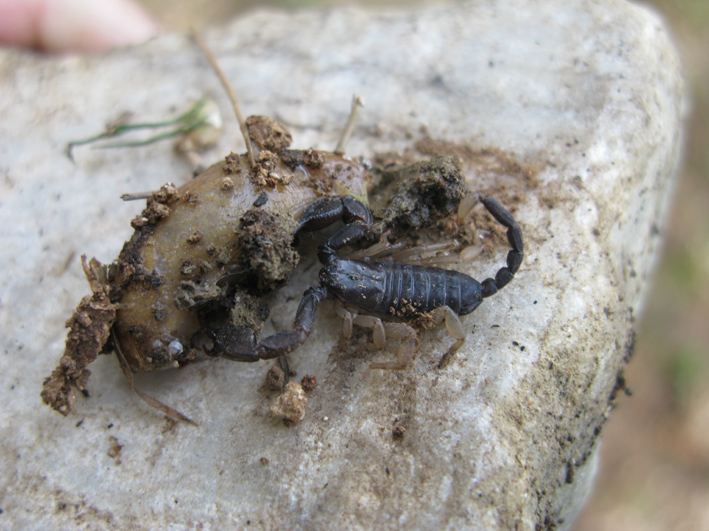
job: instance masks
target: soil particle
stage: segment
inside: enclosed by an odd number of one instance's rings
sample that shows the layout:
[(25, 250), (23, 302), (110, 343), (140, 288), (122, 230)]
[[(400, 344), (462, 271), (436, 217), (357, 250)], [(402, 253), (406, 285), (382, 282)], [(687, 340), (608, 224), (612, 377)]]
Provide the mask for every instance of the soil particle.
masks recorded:
[(221, 290), (218, 286), (210, 285), (205, 286), (191, 280), (185, 280), (180, 283), (180, 287), (177, 291), (174, 302), (176, 307), (181, 310), (187, 310), (203, 302), (207, 302), (219, 298), (221, 294)]
[(168, 217), (172, 210), (166, 205), (152, 201), (147, 208), (138, 216), (131, 221), (131, 225), (135, 230), (147, 225), (154, 225), (159, 221)]
[(406, 433), (406, 429), (402, 426), (395, 426), (392, 430), (392, 437), (396, 440), (401, 440), (405, 437)]
[(225, 158), (224, 172), (228, 175), (238, 174), (241, 170), (241, 165), (240, 158), (238, 154), (232, 152), (228, 155)]
[(196, 268), (198, 267), (189, 260), (185, 260), (182, 264), (181, 269), (181, 274), (184, 275), (188, 276), (195, 272)]
[(265, 150), (278, 153), (289, 147), (292, 141), (292, 137), (285, 124), (277, 120), (263, 116), (254, 115), (250, 116), (246, 119), (246, 125), (250, 138), (260, 150)]
[(191, 191), (186, 191), (182, 197), (182, 201), (192, 206), (196, 206), (199, 202), (199, 196), (195, 193)]
[(269, 307), (258, 297), (253, 296), (242, 290), (236, 290), (234, 297), (234, 305), (230, 311), (230, 324), (236, 327), (242, 327), (251, 329), (256, 335), (260, 334), (269, 315)]
[(268, 371), (266, 375), (266, 386), (269, 390), (274, 391), (282, 391), (285, 381), (285, 374), (283, 370), (275, 364)]
[(120, 464), (122, 462), (119, 458), (123, 445), (119, 444), (118, 439), (114, 436), (109, 436), (109, 440), (111, 445), (108, 451), (107, 450), (107, 455), (115, 460), (116, 464)]
[(156, 321), (162, 321), (166, 317), (167, 313), (165, 308), (163, 304), (158, 301), (151, 306), (151, 311), (152, 309), (153, 316)]
[(258, 197), (253, 203), (254, 208), (255, 207), (259, 207), (265, 204), (268, 200), (268, 195), (266, 192), (262, 192)]
[(146, 225), (154, 225), (159, 221), (168, 217), (171, 212), (169, 205), (177, 201), (179, 197), (179, 191), (173, 184), (167, 183), (155, 192), (153, 192), (151, 197), (147, 200), (147, 205), (143, 212), (131, 222), (132, 228), (137, 229)]
[(318, 169), (322, 168), (325, 162), (325, 158), (322, 153), (313, 149), (309, 149), (304, 152), (304, 163), (306, 167), (313, 169)]
[(234, 189), (235, 185), (234, 180), (228, 177), (226, 177), (222, 180), (221, 189), (223, 191), (230, 191)]
[(296, 423), (302, 420), (305, 415), (305, 409), (308, 399), (301, 385), (296, 382), (289, 382), (286, 386), (282, 394), (278, 396), (270, 410), (272, 415), (289, 422)]
[(279, 185), (285, 186), (289, 184), (293, 177), (293, 173), (285, 172), (280, 173), (275, 170), (280, 161), (279, 156), (274, 152), (263, 150), (258, 153), (254, 166), (249, 174), (251, 182), (261, 188), (265, 187), (274, 188)]
[(315, 375), (305, 375), (301, 381), (301, 386), (306, 392), (310, 392), (314, 390), (317, 386), (317, 379)]
[(325, 165), (326, 159), (323, 152), (311, 148), (306, 150), (299, 150), (289, 149), (283, 150), (280, 154), (282, 162), (291, 169), (293, 170), (299, 166), (304, 166), (313, 170), (319, 170)]
[(203, 236), (202, 232), (198, 230), (196, 230), (188, 237), (186, 241), (190, 244), (194, 244), (198, 243), (202, 240)]
[[(167, 183), (158, 190), (152, 193), (152, 201), (166, 205), (174, 203), (179, 197), (179, 192), (177, 188), (171, 183)], [(151, 200), (148, 200), (148, 204), (150, 204)]]
[(422, 154), (431, 156), (448, 155), (459, 157), (465, 165), (475, 167), (486, 173), (493, 173), (497, 175), (515, 176), (519, 188), (535, 189), (539, 187), (538, 173), (546, 163), (526, 163), (520, 160), (513, 155), (498, 148), (492, 147), (477, 147), (466, 143), (459, 144), (443, 140), (436, 140), (430, 137), (426, 137), (415, 143), (416, 149)]

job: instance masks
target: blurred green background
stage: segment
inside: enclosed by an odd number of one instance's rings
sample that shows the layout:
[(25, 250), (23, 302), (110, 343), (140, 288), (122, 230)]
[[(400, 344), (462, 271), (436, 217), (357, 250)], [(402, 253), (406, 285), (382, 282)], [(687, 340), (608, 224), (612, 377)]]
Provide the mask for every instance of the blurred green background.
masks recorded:
[[(609, 530), (709, 530), (709, 158), (709, 0), (655, 0), (644, 3), (662, 15), (683, 58), (690, 109), (686, 122), (684, 160), (668, 222), (664, 225), (665, 248), (646, 309), (639, 324), (636, 353), (627, 370), (628, 385), (633, 391), (633, 397), (622, 397), (604, 430), (601, 469), (594, 494), (574, 527), (574, 531)], [(334, 0), (142, 0), (143, 5), (168, 30), (186, 30), (191, 25), (201, 28), (218, 24), (258, 7), (268, 6), (285, 9), (313, 8), (346, 3)], [(363, 0), (361, 6), (413, 4), (402, 0)]]

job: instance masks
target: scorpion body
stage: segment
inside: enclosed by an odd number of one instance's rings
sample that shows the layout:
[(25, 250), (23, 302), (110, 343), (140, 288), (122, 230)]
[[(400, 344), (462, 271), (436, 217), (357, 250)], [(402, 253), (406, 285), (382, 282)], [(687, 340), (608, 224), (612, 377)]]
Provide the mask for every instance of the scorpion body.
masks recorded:
[(402, 322), (384, 323), (374, 315), (408, 321), (436, 311), (444, 312), (448, 331), (458, 340), (448, 352), (454, 352), (462, 345), (465, 335), (458, 316), (469, 314), (479, 306), (484, 298), (491, 296), (511, 281), (521, 264), (523, 257), (523, 244), (521, 231), (511, 214), (494, 199), (483, 195), (477, 195), (476, 199), (481, 202), (495, 219), (507, 228), (507, 238), (512, 248), (507, 257), (506, 265), (499, 269), (495, 277), (479, 282), (466, 274), (439, 268), (383, 261), (342, 259), (336, 254), (339, 249), (363, 237), (372, 222), (371, 212), (364, 204), (350, 196), (321, 199), (307, 209), (300, 222), (298, 230), (312, 231), (325, 227), (341, 218), (346, 224), (318, 248), (318, 256), (323, 266), (319, 274), (320, 284), (306, 291), (297, 311), (293, 330), (270, 335), (257, 344), (253, 332), (247, 329), (234, 329), (229, 332), (230, 341), (219, 341), (216, 331), (211, 333), (216, 349), (212, 354), (247, 361), (275, 358), (289, 353), (301, 345), (308, 337), (316, 320), (318, 303), (326, 299), (337, 299), (367, 315), (352, 314), (348, 309), (342, 312), (346, 320), (345, 335), (350, 335), (352, 323), (374, 328), (374, 344), (383, 349), (386, 336), (402, 339), (397, 362), (372, 364), (371, 368), (404, 369), (412, 359), (418, 343), (415, 330)]
[(437, 268), (393, 262), (373, 262), (343, 260), (333, 256), (319, 274), (321, 281), (333, 295), (345, 302), (355, 305), (366, 313), (379, 316), (400, 317), (404, 319), (412, 319), (440, 307), (446, 306), (459, 315), (465, 315), (472, 312), (482, 302), (482, 289), (480, 283), (467, 275), (454, 271)]

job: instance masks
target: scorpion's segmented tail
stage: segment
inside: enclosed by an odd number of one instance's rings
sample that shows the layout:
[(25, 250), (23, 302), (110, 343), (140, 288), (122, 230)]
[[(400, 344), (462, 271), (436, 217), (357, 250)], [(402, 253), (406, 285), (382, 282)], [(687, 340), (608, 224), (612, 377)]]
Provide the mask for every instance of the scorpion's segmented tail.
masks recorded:
[(512, 216), (498, 201), (491, 197), (480, 194), (476, 197), (486, 208), (493, 217), (501, 224), (507, 228), (507, 238), (512, 249), (507, 256), (507, 265), (499, 269), (494, 279), (488, 278), (482, 282), (482, 294), (483, 298), (489, 297), (495, 293), (510, 282), (519, 268), (522, 262), (524, 253), (524, 248), (522, 234), (521, 230)]

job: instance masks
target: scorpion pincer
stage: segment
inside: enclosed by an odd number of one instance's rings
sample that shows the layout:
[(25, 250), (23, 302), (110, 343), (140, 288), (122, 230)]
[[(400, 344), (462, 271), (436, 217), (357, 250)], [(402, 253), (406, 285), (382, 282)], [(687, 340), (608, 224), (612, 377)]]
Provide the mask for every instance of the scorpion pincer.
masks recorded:
[[(448, 354), (456, 352), (465, 341), (465, 332), (459, 317), (473, 312), (482, 302), (510, 282), (523, 261), (523, 240), (521, 230), (512, 216), (497, 200), (479, 193), (474, 198), (483, 204), (491, 215), (507, 229), (507, 238), (512, 250), (508, 252), (506, 264), (498, 270), (495, 276), (480, 282), (463, 273), (439, 268), (385, 261), (343, 259), (338, 257), (337, 250), (362, 238), (373, 223), (372, 213), (365, 204), (351, 196), (323, 198), (314, 203), (304, 212), (296, 232), (318, 230), (341, 220), (346, 223), (318, 248), (318, 257), (323, 266), (319, 274), (320, 283), (306, 291), (296, 313), (293, 330), (274, 334), (256, 344), (254, 332), (246, 328), (224, 328), (210, 331), (216, 347), (212, 354), (242, 361), (277, 358), (293, 351), (306, 341), (316, 321), (318, 304), (325, 299), (336, 299), (347, 305), (338, 311), (345, 319), (343, 329), (345, 337), (349, 337), (353, 324), (372, 328), (374, 344), (383, 349), (387, 336), (402, 340), (395, 361), (370, 364), (374, 369), (405, 369), (416, 354), (418, 340), (415, 330), (405, 323), (429, 314), (444, 314), (448, 331), (458, 341), (449, 349)], [(393, 318), (398, 322), (383, 321), (382, 317)]]

